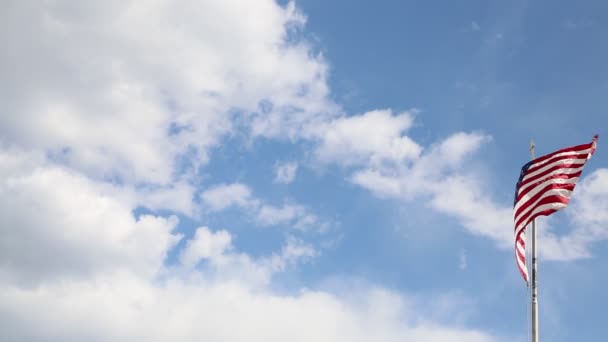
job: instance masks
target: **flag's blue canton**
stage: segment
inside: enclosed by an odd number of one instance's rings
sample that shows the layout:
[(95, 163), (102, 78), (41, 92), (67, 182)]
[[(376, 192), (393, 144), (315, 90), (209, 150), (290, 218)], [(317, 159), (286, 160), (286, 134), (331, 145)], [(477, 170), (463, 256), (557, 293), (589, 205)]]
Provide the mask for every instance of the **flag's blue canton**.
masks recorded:
[(515, 205), (517, 202), (518, 190), (522, 181), (528, 170), (533, 163), (533, 161), (530, 161), (524, 165), (521, 170), (520, 175), (516, 184), (515, 191), (514, 202), (513, 206), (515, 207)]

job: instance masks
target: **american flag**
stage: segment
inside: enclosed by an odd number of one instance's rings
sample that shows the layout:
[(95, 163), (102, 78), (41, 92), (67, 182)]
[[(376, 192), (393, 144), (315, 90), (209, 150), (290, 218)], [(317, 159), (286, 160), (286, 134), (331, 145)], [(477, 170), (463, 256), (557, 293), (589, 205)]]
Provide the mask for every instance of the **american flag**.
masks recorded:
[(596, 134), (591, 143), (565, 148), (544, 156), (534, 159), (523, 166), (516, 186), (514, 205), (515, 239), (515, 253), (517, 265), (524, 280), (528, 283), (528, 273), (526, 265), (525, 240), (525, 232), (526, 226), (539, 216), (547, 216), (566, 207), (577, 182), (587, 161), (595, 151), (598, 137)]

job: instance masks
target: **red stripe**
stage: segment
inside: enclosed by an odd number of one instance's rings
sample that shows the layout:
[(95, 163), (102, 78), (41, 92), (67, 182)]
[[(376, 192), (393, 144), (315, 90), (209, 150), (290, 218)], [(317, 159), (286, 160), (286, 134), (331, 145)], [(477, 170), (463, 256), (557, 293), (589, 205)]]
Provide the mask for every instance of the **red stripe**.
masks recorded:
[(535, 159), (532, 161), (531, 165), (535, 165), (536, 164), (544, 161), (551, 158), (556, 155), (561, 153), (579, 151), (591, 148), (593, 144), (594, 143), (586, 143), (588, 144), (584, 144), (566, 148), (557, 151), (543, 156)]
[[(523, 229), (517, 234), (516, 239), (516, 252), (517, 250), (517, 243), (519, 242), (523, 242), (522, 244), (525, 251), (525, 242), (523, 238), (521, 236), (525, 231), (525, 229)], [(525, 261), (525, 257), (524, 255), (524, 259)]]
[[(521, 236), (525, 230), (526, 229), (522, 229), (519, 233), (516, 234), (515, 255), (517, 260), (518, 259), (523, 262), (524, 268), (526, 264), (525, 255), (521, 255), (517, 247), (517, 241), (523, 241), (525, 240), (521, 238)], [(516, 259), (516, 264), (522, 277), (527, 282), (528, 282), (527, 271), (528, 270), (521, 267), (520, 268), (520, 264)], [(525, 247), (525, 243), (524, 241), (524, 245)]]
[[(558, 210), (552, 209), (547, 209), (540, 212), (535, 213), (531, 218), (530, 216), (530, 221), (533, 220), (539, 216), (547, 216), (557, 211)], [(525, 255), (522, 258), (516, 244), (515, 249), (517, 258), (520, 258), (524, 264), (525, 265), (526, 264)], [(528, 282), (528, 278), (527, 278), (526, 274), (520, 266), (519, 263), (516, 263), (519, 270), (522, 276), (526, 282)], [(522, 229), (517, 235), (516, 237), (516, 241), (524, 240), (522, 238), (521, 240), (521, 235), (525, 230), (526, 229)]]
[(536, 218), (540, 216), (548, 216), (553, 213), (558, 211), (560, 209), (547, 209), (540, 212), (538, 212), (531, 216), (526, 223), (526, 225), (527, 225)]
[(563, 189), (573, 191), (575, 187), (575, 184), (568, 183), (568, 184), (555, 183), (551, 183), (547, 185), (540, 191), (535, 195), (529, 199), (515, 212), (514, 217), (515, 218), (521, 214), (525, 209), (529, 207), (545, 193), (550, 190), (558, 189)]
[[(519, 227), (522, 222), (526, 221), (526, 226), (533, 218), (528, 218), (531, 213), (533, 213), (536, 208), (542, 205), (556, 203), (561, 203), (565, 205), (569, 204), (569, 198), (559, 195), (552, 195), (544, 198), (539, 201), (529, 212), (525, 214), (516, 222), (515, 227)], [(534, 218), (539, 215), (533, 215)]]
[(525, 264), (526, 259), (524, 254), (522, 254), (520, 250), (516, 247), (516, 249), (517, 257)]
[(559, 211), (555, 209), (547, 209), (540, 212), (538, 212), (531, 217), (530, 218), (528, 223), (536, 218), (540, 216), (548, 216), (555, 212)]
[(537, 180), (544, 177), (552, 172), (562, 169), (575, 168), (581, 168), (585, 166), (585, 163), (579, 164), (573, 163), (569, 163), (567, 164), (562, 164), (556, 165), (536, 175), (525, 180), (520, 183), (519, 188), (521, 188), (528, 184)]
[[(517, 241), (523, 241), (525, 240), (521, 238), (521, 235), (525, 232), (525, 228), (521, 230), (516, 236), (516, 248), (517, 246)], [(524, 243), (524, 250), (525, 248), (525, 241)]]
[(532, 186), (530, 186), (525, 189), (517, 196), (517, 200), (516, 203), (518, 203), (523, 197), (534, 189), (541, 184), (547, 182), (558, 179), (569, 179), (578, 177), (582, 174), (582, 170), (572, 174), (556, 174), (546, 178), (541, 181), (540, 181)]
[(587, 152), (582, 154), (557, 156), (553, 158), (552, 159), (547, 161), (547, 162), (540, 165), (536, 165), (531, 167), (526, 171), (526, 175), (534, 172), (544, 167), (549, 164), (553, 163), (560, 160), (571, 159), (586, 159), (588, 156)]
[[(516, 262), (518, 268), (521, 275), (526, 282), (528, 282), (527, 272), (525, 271), (528, 271), (524, 268), (520, 267), (520, 264)], [(525, 261), (524, 263), (524, 267), (525, 267)]]

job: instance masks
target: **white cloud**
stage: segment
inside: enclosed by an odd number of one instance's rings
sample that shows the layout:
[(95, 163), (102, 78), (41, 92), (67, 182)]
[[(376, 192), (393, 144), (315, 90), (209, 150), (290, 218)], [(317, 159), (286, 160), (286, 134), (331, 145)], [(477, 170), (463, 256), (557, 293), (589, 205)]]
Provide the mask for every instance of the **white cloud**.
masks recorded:
[(303, 214), (305, 210), (304, 207), (297, 205), (286, 205), (282, 207), (277, 207), (269, 205), (265, 205), (260, 208), (257, 216), (257, 220), (263, 224), (270, 225), (274, 225), (288, 222), (299, 216)]
[[(403, 296), (381, 288), (364, 289), (355, 294), (302, 289), (293, 294), (280, 294), (273, 291), (272, 274), (283, 271), (289, 266), (319, 255), (312, 246), (290, 237), (279, 251), (256, 259), (234, 250), (230, 233), (222, 230), (214, 232), (205, 227), (201, 227), (178, 255), (184, 269), (165, 265), (165, 259), (179, 237), (171, 234), (176, 220), (145, 215), (136, 221), (131, 212), (134, 204), (117, 189), (95, 182), (56, 166), (43, 164), (23, 174), (29, 162), (20, 162), (19, 154), (0, 154), (2, 180), (0, 194), (3, 200), (0, 242), (2, 256), (0, 266), (0, 340), (36, 341), (46, 339), (69, 341), (91, 340), (100, 341), (120, 341), (131, 340), (164, 341), (171, 338), (186, 341), (283, 341), (287, 338), (296, 341), (341, 341), (346, 337), (354, 341), (368, 341), (378, 338), (388, 341), (450, 340), (494, 341), (489, 335), (451, 322), (444, 324), (430, 320)], [(210, 267), (192, 268), (202, 258), (210, 262)], [(53, 315), (39, 309), (53, 307)]]
[[(490, 140), (488, 136), (477, 133), (464, 133), (460, 132), (452, 135), (421, 153), (419, 157), (407, 162), (386, 163), (381, 165), (371, 161), (354, 170), (350, 181), (367, 189), (379, 198), (391, 198), (401, 200), (423, 200), (432, 209), (459, 219), (462, 225), (469, 233), (491, 239), (502, 249), (513, 249), (513, 233), (512, 208), (509, 204), (498, 203), (493, 199), (490, 186), (484, 183), (483, 177), (470, 161), (472, 157), (482, 145)], [(550, 260), (574, 260), (591, 256), (590, 247), (595, 241), (608, 240), (608, 232), (603, 228), (608, 222), (608, 215), (601, 214), (608, 211), (608, 196), (603, 195), (608, 192), (608, 171), (600, 169), (582, 181), (578, 186), (571, 207), (565, 210), (569, 213), (571, 229), (567, 234), (556, 235), (549, 224), (541, 222), (541, 227), (538, 231), (541, 257)], [(351, 165), (347, 160), (343, 165)]]
[(19, 1), (5, 8), (0, 15), (5, 27), (0, 34), (0, 42), (4, 52), (0, 58), (0, 100), (3, 104), (3, 113), (0, 117), (0, 134), (4, 140), (29, 148), (46, 150), (76, 169), (98, 178), (119, 178), (128, 182), (166, 184), (174, 180), (174, 175), (185, 171), (175, 167), (175, 159), (187, 155), (193, 170), (208, 160), (208, 149), (218, 144), (222, 136), (234, 129), (229, 112), (234, 109), (253, 112), (261, 100), (267, 100), (279, 106), (326, 108), (325, 63), (313, 54), (305, 41), (289, 39), (290, 34), (304, 23), (304, 18), (292, 4), (283, 7), (271, 0), (188, 1), (176, 6), (170, 1), (158, 0), (149, 2), (107, 1), (102, 4), (91, 3)]
[(206, 227), (201, 227), (196, 230), (194, 238), (188, 241), (187, 246), (182, 251), (180, 255), (180, 261), (184, 266), (193, 267), (202, 259), (215, 259), (223, 255), (228, 250), (232, 248), (232, 238), (229, 232), (223, 230), (216, 232), (212, 232)]
[(495, 241), (502, 247), (512, 247), (511, 213), (511, 209), (495, 204), (489, 196), (487, 189), (474, 168), (467, 161), (490, 138), (484, 134), (460, 132), (450, 136), (422, 153), (419, 157), (412, 161), (377, 166), (372, 163), (356, 170), (351, 178), (352, 182), (368, 189), (378, 197), (406, 200), (422, 199), (434, 210), (459, 218), (466, 230), (474, 234), (487, 237)]
[(283, 225), (302, 230), (309, 230), (314, 228), (318, 231), (323, 231), (327, 228), (329, 224), (321, 220), (306, 207), (302, 205), (288, 202), (286, 202), (281, 206), (276, 206), (269, 204), (262, 200), (253, 196), (251, 189), (246, 185), (239, 183), (233, 183), (231, 184), (221, 184), (212, 186), (200, 194), (201, 199), (206, 209), (211, 212), (224, 210), (233, 206), (242, 207), (245, 211), (246, 215), (250, 215), (255, 222), (263, 226), (276, 226)]
[[(292, 139), (310, 140), (316, 143), (315, 152), (317, 159), (323, 163), (333, 163), (353, 169), (350, 181), (369, 190), (378, 197), (404, 200), (423, 199), (431, 209), (459, 218), (467, 232), (493, 239), (502, 248), (512, 248), (511, 209), (493, 201), (477, 170), (467, 163), (483, 144), (491, 140), (486, 134), (458, 132), (425, 149), (405, 134), (413, 124), (415, 110), (394, 115), (390, 110), (376, 110), (359, 115), (334, 117), (330, 116), (300, 124), (298, 132), (287, 135)], [(287, 221), (296, 215), (297, 208), (287, 206), (282, 208), (270, 207), (262, 208), (258, 216), (261, 222)], [(292, 121), (281, 121), (281, 132), (291, 132)]]
[(232, 206), (238, 206), (245, 207), (255, 205), (256, 201), (252, 197), (250, 188), (244, 184), (236, 183), (231, 184), (221, 184), (213, 186), (203, 192), (200, 196), (207, 208), (212, 211), (218, 211), (223, 210)]
[(336, 162), (347, 165), (381, 165), (388, 162), (401, 163), (416, 159), (421, 151), (421, 147), (403, 133), (411, 127), (413, 120), (412, 113), (404, 112), (394, 116), (390, 110), (377, 110), (354, 116), (344, 117), (329, 121), (318, 129), (318, 137), (320, 141), (320, 145), (317, 150), (318, 158), (325, 162)]
[[(405, 134), (413, 125), (415, 110), (394, 115), (391, 110), (377, 110), (354, 116), (328, 116), (298, 123), (298, 130), (292, 130), (293, 121), (283, 120), (276, 124), (282, 128), (272, 136), (279, 137), (283, 134), (290, 138), (307, 140), (315, 143), (315, 156), (321, 163), (334, 163), (353, 170), (350, 181), (369, 190), (378, 197), (406, 200), (423, 199), (430, 208), (459, 218), (467, 231), (493, 240), (503, 248), (512, 247), (512, 231), (505, 227), (511, 227), (511, 209), (493, 201), (477, 170), (466, 164), (482, 145), (491, 140), (490, 136), (477, 132), (458, 132), (425, 149)], [(285, 207), (281, 208), (263, 208), (258, 216), (265, 222), (287, 220), (294, 216), (295, 208)]]
[[(232, 235), (226, 231), (200, 228), (179, 254), (180, 266), (165, 265), (166, 257), (173, 249), (180, 236), (172, 234), (177, 219), (148, 216), (133, 218), (132, 210), (136, 205), (128, 191), (92, 180), (36, 157), (24, 158), (23, 154), (5, 152), (0, 155), (0, 196), (2, 203), (0, 245), (0, 340), (36, 341), (40, 339), (114, 341), (134, 340), (161, 341), (176, 339), (183, 341), (283, 341), (287, 338), (296, 341), (342, 341), (345, 337), (354, 341), (368, 341), (380, 338), (385, 341), (460, 341), (495, 341), (491, 335), (464, 327), (461, 322), (438, 320), (425, 303), (423, 314), (419, 306), (405, 296), (380, 288), (364, 288), (355, 293), (344, 291), (333, 292), (301, 289), (292, 294), (281, 294), (274, 291), (273, 275), (319, 255), (313, 246), (290, 236), (278, 252), (256, 258), (235, 250)], [(210, 261), (206, 267), (193, 267), (201, 260)], [(53, 315), (39, 309), (53, 307)], [(446, 305), (435, 299), (435, 305), (440, 308)]]
[(174, 184), (156, 187), (146, 187), (135, 190), (133, 195), (140, 205), (152, 210), (159, 209), (165, 209), (184, 214), (188, 216), (193, 216), (195, 210), (193, 200), (195, 189), (192, 185), (182, 182), (175, 182)]
[(282, 184), (290, 184), (295, 180), (298, 167), (298, 162), (290, 162), (281, 164), (275, 166), (275, 175), (274, 182)]
[(488, 194), (483, 185), (472, 176), (457, 175), (445, 178), (438, 182), (430, 189), (432, 196), (428, 206), (441, 212), (451, 215), (460, 219), (464, 227), (471, 233), (493, 239), (501, 248), (513, 248), (512, 208), (497, 205)]
[[(191, 214), (194, 189), (189, 180), (209, 158), (209, 150), (235, 129), (232, 112), (255, 112), (263, 99), (274, 108), (243, 116), (253, 135), (314, 139), (324, 147), (318, 151), (327, 161), (344, 160), (352, 164), (370, 161), (376, 166), (418, 158), (418, 146), (402, 134), (412, 124), (409, 115), (380, 111), (353, 118), (340, 117), (338, 106), (327, 100), (326, 65), (303, 40), (290, 39), (290, 34), (306, 20), (291, 4), (282, 7), (270, 0), (184, 1), (177, 6), (171, 1), (40, 2), (18, 1), (0, 11), (1, 30), (0, 85), (2, 151), (0, 155), (0, 323), (0, 339), (11, 341), (59, 340), (64, 341), (344, 341), (494, 341), (488, 334), (424, 314), (406, 296), (373, 287), (352, 295), (305, 289), (284, 295), (275, 290), (272, 274), (319, 255), (314, 246), (290, 237), (279, 251), (257, 258), (235, 250), (230, 233), (201, 228), (180, 252), (176, 217), (132, 214), (139, 206)], [(201, 201), (214, 211), (237, 205), (263, 209), (243, 183), (214, 187), (201, 194)], [(300, 207), (288, 204), (265, 211), (266, 222), (291, 221), (295, 226), (315, 223), (316, 217)], [(363, 133), (368, 124), (389, 135), (384, 138), (371, 137), (362, 145), (347, 130)], [(355, 152), (353, 160), (343, 152), (349, 148)], [(172, 256), (178, 257), (179, 265), (171, 265)], [(208, 266), (197, 265), (201, 260), (210, 261)]]
[(303, 241), (293, 237), (289, 237), (286, 244), (282, 248), (281, 253), (273, 255), (269, 260), (270, 265), (273, 270), (280, 271), (285, 269), (288, 265), (307, 260), (317, 256), (319, 252), (315, 250), (312, 246), (303, 242)]
[[(274, 254), (256, 259), (252, 258), (248, 254), (236, 252), (232, 244), (233, 237), (228, 231), (222, 230), (214, 232), (206, 227), (199, 227), (196, 231), (195, 235), (186, 245), (179, 255), (179, 266), (174, 266), (167, 272), (184, 275), (197, 277), (199, 269), (208, 281), (217, 282), (230, 282), (235, 281), (247, 283), (251, 289), (259, 289), (269, 285), (274, 274), (285, 269), (286, 263), (281, 255)], [(288, 261), (292, 265), (299, 261), (297, 255)], [(284, 247), (288, 246), (289, 242)]]
[(249, 287), (258, 289), (270, 285), (274, 274), (285, 271), (291, 266), (307, 262), (320, 254), (312, 245), (306, 243), (302, 240), (289, 236), (279, 252), (274, 252), (269, 255), (253, 258), (247, 254), (236, 251), (232, 243), (233, 237), (226, 229), (214, 232), (206, 227), (199, 227), (194, 236), (180, 253), (179, 257), (180, 267), (186, 267), (181, 271), (187, 274), (194, 272), (194, 267), (203, 272), (207, 280), (222, 281), (242, 281), (247, 283)]
[(49, 278), (60, 278), (66, 276), (82, 276), (124, 267), (135, 273), (151, 275), (159, 271), (159, 264), (166, 256), (167, 249), (178, 241), (180, 236), (171, 234), (178, 221), (175, 217), (166, 218), (146, 215), (134, 219), (132, 212), (137, 202), (130, 202), (122, 190), (106, 184), (96, 183), (78, 174), (57, 166), (41, 164), (34, 168), (27, 167), (33, 161), (4, 151), (0, 156), (0, 172), (3, 176), (0, 185), (0, 233), (0, 278), (7, 277), (21, 283), (39, 283)]
[(568, 260), (591, 257), (591, 247), (593, 243), (608, 240), (608, 197), (608, 169), (598, 169), (584, 179), (577, 185), (568, 208), (564, 209), (569, 220), (568, 226), (572, 228), (562, 235), (557, 235), (551, 230), (552, 220), (546, 224), (540, 223), (539, 231), (539, 252), (544, 258), (552, 260)]
[(401, 183), (399, 177), (384, 174), (377, 170), (369, 169), (363, 169), (355, 172), (351, 178), (352, 182), (369, 190), (377, 196), (381, 198), (393, 198), (401, 196)]
[[(486, 333), (457, 326), (446, 326), (428, 321), (406, 298), (386, 290), (373, 288), (348, 295), (307, 290), (291, 295), (280, 296), (267, 291), (256, 292), (249, 289), (245, 283), (233, 282), (210, 283), (201, 278), (186, 280), (177, 279), (158, 285), (122, 274), (88, 283), (72, 282), (48, 286), (40, 291), (0, 287), (0, 309), (4, 318), (0, 321), (0, 334), (5, 340), (20, 341), (36, 341), (46, 339), (69, 341), (124, 341), (128, 340), (163, 341), (171, 340), (190, 341), (286, 341), (318, 341), (323, 342), (348, 341), (439, 341), (444, 342), (457, 341), (488, 342), (497, 340)], [(53, 316), (47, 311), (38, 308), (53, 308)]]
[[(602, 168), (585, 178), (578, 185), (569, 208), (565, 209), (567, 217), (566, 224), (570, 227), (567, 233), (556, 235), (552, 228), (552, 218), (542, 218), (537, 221), (540, 249), (539, 253), (541, 257), (548, 260), (565, 261), (574, 260), (591, 256), (590, 248), (593, 243), (608, 239), (608, 234), (604, 228), (608, 221), (601, 213), (608, 209), (608, 197), (603, 195), (602, 189), (608, 190), (608, 173)], [(432, 208), (459, 218), (467, 230), (474, 234), (491, 238), (502, 248), (513, 249), (513, 229), (512, 208), (510, 204), (497, 203), (491, 196), (491, 190), (488, 184), (484, 184), (477, 172), (467, 171), (444, 175), (442, 180), (436, 182), (430, 190), (433, 195), (429, 203)], [(450, 146), (450, 150), (440, 154), (440, 158), (444, 164), (446, 160), (453, 165), (458, 165), (457, 160), (465, 161), (487, 139), (466, 139), (462, 136), (455, 140), (450, 138), (441, 145)], [(455, 160), (449, 161), (448, 155), (460, 155)], [(443, 169), (435, 166), (431, 169)]]
[(320, 221), (317, 216), (311, 213), (306, 207), (296, 204), (291, 204), (287, 203), (280, 207), (265, 204), (260, 207), (256, 215), (256, 219), (258, 223), (269, 226), (290, 224), (292, 226), (297, 229), (304, 230), (315, 228), (320, 231), (321, 231), (327, 228), (327, 224)]
[[(598, 228), (608, 223), (608, 169), (601, 168), (595, 171), (585, 178), (576, 188), (572, 201), (572, 208), (569, 212), (575, 222), (582, 226)], [(592, 229), (587, 232), (593, 235), (597, 234), (601, 235), (608, 234), (608, 231), (601, 229), (598, 230)]]

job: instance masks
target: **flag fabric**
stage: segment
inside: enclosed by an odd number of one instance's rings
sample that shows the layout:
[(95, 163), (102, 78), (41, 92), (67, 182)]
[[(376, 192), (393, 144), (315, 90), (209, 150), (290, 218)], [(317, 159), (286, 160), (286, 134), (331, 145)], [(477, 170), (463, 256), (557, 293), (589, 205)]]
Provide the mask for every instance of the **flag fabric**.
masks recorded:
[(526, 265), (525, 242), (525, 232), (526, 226), (539, 216), (547, 216), (566, 207), (577, 182), (587, 161), (595, 151), (598, 137), (596, 134), (591, 143), (565, 148), (544, 156), (534, 159), (523, 166), (517, 183), (514, 202), (515, 242), (515, 255), (518, 268), (524, 280), (528, 282), (528, 273)]

